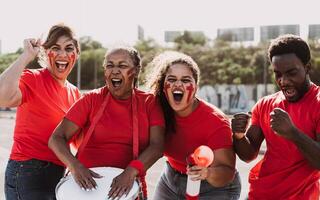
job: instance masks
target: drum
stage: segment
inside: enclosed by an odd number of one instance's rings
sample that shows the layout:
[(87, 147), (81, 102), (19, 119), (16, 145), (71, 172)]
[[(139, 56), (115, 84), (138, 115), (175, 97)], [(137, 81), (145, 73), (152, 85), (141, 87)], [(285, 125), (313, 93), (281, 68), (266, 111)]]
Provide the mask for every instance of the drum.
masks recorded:
[[(92, 168), (90, 169), (104, 177), (102, 178), (94, 178), (98, 186), (96, 190), (90, 191), (86, 191), (82, 190), (79, 186), (74, 180), (71, 174), (65, 177), (60, 180), (56, 187), (56, 196), (57, 200), (69, 200), (73, 199), (82, 200), (106, 200), (113, 178), (120, 174), (124, 169), (109, 167), (98, 167), (96, 168)], [(137, 182), (135, 181), (131, 190), (127, 196), (123, 195), (119, 200), (134, 200), (138, 197), (139, 187)]]

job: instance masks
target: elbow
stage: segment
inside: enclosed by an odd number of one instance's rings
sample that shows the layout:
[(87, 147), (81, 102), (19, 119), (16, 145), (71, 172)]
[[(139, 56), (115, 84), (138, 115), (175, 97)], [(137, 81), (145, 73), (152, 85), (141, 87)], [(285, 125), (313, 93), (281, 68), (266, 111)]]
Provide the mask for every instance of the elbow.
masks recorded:
[(48, 142), (48, 146), (51, 150), (55, 150), (54, 149), (56, 143), (57, 137), (55, 134), (52, 134), (49, 139)]
[(48, 146), (52, 151), (53, 144), (54, 142), (53, 135), (51, 135), (48, 141)]

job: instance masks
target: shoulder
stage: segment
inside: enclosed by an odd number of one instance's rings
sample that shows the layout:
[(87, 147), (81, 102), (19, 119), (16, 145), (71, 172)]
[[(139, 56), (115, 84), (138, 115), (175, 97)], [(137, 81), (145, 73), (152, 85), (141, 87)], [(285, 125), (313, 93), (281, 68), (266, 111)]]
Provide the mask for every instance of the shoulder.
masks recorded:
[(102, 97), (109, 92), (106, 86), (99, 88), (88, 91), (83, 94), (83, 97), (86, 98), (95, 98)]
[(44, 69), (24, 69), (22, 74), (22, 78), (27, 77), (31, 77), (44, 76), (45, 72), (44, 73)]
[(155, 101), (156, 98), (152, 93), (143, 91), (138, 89), (135, 89), (135, 95), (141, 100), (145, 102), (151, 102)]
[(284, 100), (284, 97), (281, 91), (279, 91), (277, 92), (263, 97), (257, 101), (256, 106), (264, 106), (277, 101), (281, 101)]
[(109, 92), (106, 87), (101, 87), (103, 88), (99, 88), (88, 91), (82, 94), (82, 95), (79, 101), (82, 102), (86, 102), (86, 104), (89, 104), (94, 106), (96, 104), (102, 102), (106, 94)]
[(227, 115), (223, 113), (220, 109), (212, 104), (209, 103), (201, 99), (199, 99), (199, 105), (203, 116), (209, 119), (211, 119), (215, 121), (229, 121)]

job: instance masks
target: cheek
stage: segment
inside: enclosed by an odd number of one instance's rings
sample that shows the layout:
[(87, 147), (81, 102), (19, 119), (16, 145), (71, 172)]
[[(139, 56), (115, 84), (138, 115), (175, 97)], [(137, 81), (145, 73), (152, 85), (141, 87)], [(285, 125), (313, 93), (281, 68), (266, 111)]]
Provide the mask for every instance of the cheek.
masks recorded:
[(68, 55), (69, 61), (70, 59), (71, 66), (73, 66), (75, 62), (76, 58), (76, 54), (73, 52), (70, 54), (72, 55)]
[(167, 99), (168, 99), (168, 90), (173, 87), (172, 86), (170, 83), (166, 82), (165, 81), (163, 91)]
[(191, 99), (191, 98), (195, 92), (195, 88), (193, 84), (189, 84), (186, 88), (187, 92), (188, 91), (187, 101), (188, 103)]
[(126, 73), (126, 76), (130, 79), (135, 76), (136, 69), (134, 68), (129, 69)]
[(53, 59), (56, 55), (57, 54), (51, 51), (49, 51), (48, 54), (47, 54), (49, 59)]
[(48, 57), (51, 67), (53, 67), (54, 59), (56, 57), (56, 53), (51, 51), (49, 51), (47, 55), (48, 55)]

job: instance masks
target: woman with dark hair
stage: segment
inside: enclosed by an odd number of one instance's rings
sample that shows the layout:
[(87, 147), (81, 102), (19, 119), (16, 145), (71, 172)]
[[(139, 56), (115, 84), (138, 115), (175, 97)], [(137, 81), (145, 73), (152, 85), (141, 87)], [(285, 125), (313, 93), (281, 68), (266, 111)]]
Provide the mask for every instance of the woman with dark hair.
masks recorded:
[[(147, 169), (162, 156), (164, 136), (164, 122), (161, 109), (153, 95), (141, 91), (136, 88), (140, 66), (140, 57), (138, 53), (133, 47), (115, 47), (106, 53), (104, 64), (106, 86), (92, 91), (83, 96), (78, 102), (76, 102), (68, 112), (63, 120), (55, 130), (49, 141), (49, 146), (65, 165), (69, 168), (72, 175), (78, 185), (85, 190), (89, 190), (93, 189), (97, 186), (96, 181), (92, 178), (99, 178), (100, 175), (87, 168), (98, 167), (113, 167), (125, 169), (122, 173), (114, 178), (108, 196), (112, 198), (120, 197), (129, 193), (134, 181), (137, 176), (143, 177)], [(72, 155), (68, 147), (68, 144), (80, 129), (86, 130), (96, 122), (92, 134), (80, 154), (78, 159)], [(139, 150), (135, 156), (133, 152), (136, 146), (138, 142)], [(98, 113), (102, 113), (98, 120), (95, 117)], [(90, 135), (90, 131), (83, 131), (86, 139), (86, 133)], [(146, 190), (144, 190), (144, 196), (146, 196)]]
[[(239, 176), (235, 169), (235, 154), (232, 148), (231, 128), (228, 118), (216, 107), (196, 97), (200, 73), (198, 66), (191, 57), (181, 53), (168, 51), (161, 54), (154, 59), (152, 63), (154, 70), (149, 79), (149, 84), (154, 93), (160, 100), (164, 112), (166, 124), (166, 135), (164, 155), (168, 158), (166, 168), (156, 188), (154, 196), (154, 200), (185, 199), (193, 199), (186, 194), (187, 175), (193, 176), (192, 180), (201, 180), (201, 185), (199, 199), (203, 200), (216, 199), (238, 199), (240, 195), (240, 183)], [(187, 158), (195, 149), (202, 145), (210, 146), (214, 153), (214, 162), (208, 167), (201, 167), (197, 166), (187, 167)]]
[[(48, 147), (48, 139), (57, 125), (74, 102), (80, 97), (80, 93), (77, 88), (67, 81), (67, 78), (74, 66), (80, 52), (78, 43), (71, 29), (62, 24), (52, 26), (45, 42), (42, 45), (39, 40), (31, 39), (24, 40), (24, 51), (13, 64), (0, 75), (0, 106), (9, 107), (17, 107), (16, 123), (14, 133), (14, 142), (6, 170), (5, 177), (5, 195), (7, 200), (14, 200), (18, 199), (25, 200), (47, 200), (55, 199), (55, 187), (64, 173), (64, 166)], [(33, 60), (37, 55), (39, 58), (39, 63), (44, 68), (32, 70), (25, 69), (26, 65)]]

